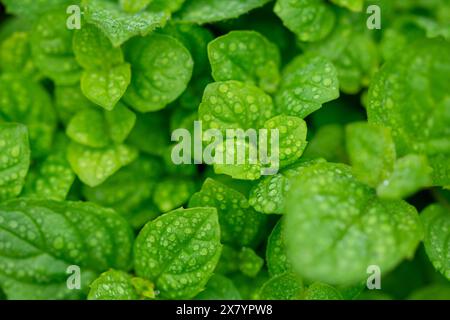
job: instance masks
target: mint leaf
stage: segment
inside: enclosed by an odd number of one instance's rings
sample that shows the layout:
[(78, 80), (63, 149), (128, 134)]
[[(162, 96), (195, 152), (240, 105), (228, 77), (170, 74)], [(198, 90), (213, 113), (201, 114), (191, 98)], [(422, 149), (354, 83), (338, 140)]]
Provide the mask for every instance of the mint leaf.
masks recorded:
[[(0, 284), (9, 299), (57, 299), (82, 298), (86, 293), (87, 285), (99, 273), (109, 268), (128, 269), (130, 262), (132, 239), (132, 234), (128, 224), (114, 212), (89, 203), (43, 201), (45, 200), (23, 200), (19, 199), (0, 204), (0, 239), (11, 245), (2, 247), (0, 251), (0, 265), (2, 271), (0, 275)], [(68, 276), (65, 271), (72, 265), (80, 266), (82, 290), (72, 290), (68, 289), (66, 282)]]
[[(67, 127), (66, 132), (69, 138), (78, 143), (88, 147), (97, 148), (107, 147), (109, 143), (108, 129), (102, 112), (97, 109), (87, 109), (76, 114), (70, 121)], [(96, 126), (92, 126), (92, 123), (96, 123)]]
[(147, 224), (139, 234), (136, 240), (134, 250), (135, 255), (134, 262), (137, 275), (155, 283), (155, 288), (160, 291), (161, 297), (174, 299), (191, 298), (197, 295), (204, 287), (211, 276), (220, 256), (221, 249), (220, 238), (220, 231), (216, 208), (193, 208), (176, 210), (166, 214)]
[(272, 93), (276, 91), (280, 77), (279, 72), (280, 60), (280, 56), (278, 48), (261, 34), (253, 31), (233, 31), (225, 35), (217, 38), (208, 44), (208, 55), (212, 70), (212, 75), (215, 81), (237, 80), (259, 86), (264, 90)]
[(448, 208), (436, 204), (428, 206), (422, 213), (421, 218), (424, 226), (425, 234), (424, 243), (426, 252), (430, 260), (436, 269), (444, 275), (448, 279), (450, 279), (450, 260), (449, 258), (450, 254), (448, 250), (450, 238), (450, 213)]
[(302, 294), (303, 288), (303, 283), (298, 277), (291, 273), (283, 273), (275, 276), (269, 280), (262, 286), (258, 295), (258, 298), (264, 300), (298, 300)]
[(260, 243), (267, 221), (267, 217), (253, 210), (250, 206), (247, 200), (243, 194), (223, 184), (212, 179), (208, 178), (204, 183), (200, 192), (194, 194), (191, 198), (189, 203), (189, 207), (213, 207), (217, 208), (218, 212), (221, 231), (221, 239), (222, 243), (238, 247), (245, 246), (254, 247)]
[(226, 129), (241, 129), (245, 130), (250, 128), (257, 129), (262, 128), (266, 120), (270, 119), (273, 113), (273, 106), (271, 97), (255, 86), (237, 81), (227, 81), (223, 82), (216, 82), (208, 85), (205, 90), (202, 101), (199, 107), (199, 118), (203, 123), (203, 129), (206, 130), (211, 128), (222, 130), (224, 134)]
[(304, 153), (304, 157), (314, 159), (319, 157), (331, 162), (341, 162), (348, 163), (348, 156), (346, 151), (345, 134), (345, 130), (344, 126), (337, 124), (328, 124), (320, 127), (310, 140)]
[(23, 0), (19, 1), (13, 0), (2, 0), (6, 7), (8, 13), (12, 14), (29, 19), (35, 19), (45, 13), (45, 12), (53, 9), (62, 8), (79, 1), (67, 0)]
[(274, 10), (287, 28), (296, 34), (301, 41), (317, 41), (322, 39), (330, 33), (335, 23), (336, 18), (333, 11), (330, 6), (321, 0), (277, 0)]
[(315, 111), (321, 108), (323, 103), (339, 98), (339, 89), (337, 77), (337, 71), (331, 62), (323, 57), (311, 55), (301, 55), (294, 59), (283, 71), (280, 87), (275, 96), (275, 101), (278, 113), (282, 113), (303, 118)]
[(225, 1), (219, 0), (187, 0), (186, 2), (178, 14), (177, 17), (184, 22), (188, 22), (202, 24), (235, 18), (256, 8), (260, 7), (269, 2), (269, 0), (229, 0)]
[(258, 256), (255, 251), (250, 248), (243, 247), (239, 253), (239, 268), (241, 272), (247, 276), (251, 277), (255, 277), (260, 271), (264, 263), (264, 259)]
[(137, 156), (137, 152), (134, 148), (124, 145), (118, 145), (105, 148), (93, 148), (81, 145), (72, 141), (69, 145), (67, 156), (73, 170), (81, 181), (90, 187), (94, 187), (102, 184), (105, 180), (116, 172), (122, 167), (132, 162)]
[(163, 27), (168, 18), (168, 14), (163, 11), (142, 11), (135, 13), (130, 13), (123, 11), (118, 4), (107, 0), (83, 0), (84, 8), (84, 16), (87, 22), (97, 26), (109, 39), (114, 46), (118, 47), (131, 38), (138, 35), (144, 36), (157, 28)]
[[(434, 185), (448, 185), (450, 181), (450, 171), (448, 155), (450, 148), (448, 143), (450, 134), (448, 129), (450, 100), (447, 93), (448, 75), (447, 69), (450, 64), (450, 58), (443, 53), (450, 49), (450, 45), (443, 40), (438, 39), (420, 40), (410, 46), (394, 59), (386, 63), (372, 83), (369, 93), (368, 118), (371, 123), (383, 125), (391, 128), (397, 151), (400, 157), (410, 153), (427, 155), (431, 166), (434, 170), (432, 176)], [(400, 79), (410, 79), (410, 81), (404, 81)], [(420, 81), (421, 85), (417, 85)]]
[[(422, 236), (422, 228), (415, 208), (401, 200), (382, 200), (377, 198), (374, 191), (356, 179), (353, 175), (350, 167), (340, 164), (323, 163), (304, 169), (301, 175), (295, 178), (286, 206), (285, 225), (287, 254), (295, 272), (307, 279), (333, 284), (351, 284), (367, 278), (366, 270), (369, 265), (378, 265), (383, 272), (388, 272), (404, 259), (412, 256)], [(320, 205), (316, 202), (320, 199)]]
[(124, 11), (130, 13), (136, 13), (145, 9), (149, 4), (153, 2), (153, 0), (119, 0), (120, 4), (123, 10)]
[(25, 32), (21, 32), (17, 31), (19, 32), (15, 32), (0, 44), (0, 69), (4, 72), (13, 72), (22, 73), (36, 77), (36, 72), (34, 64), (31, 53), (30, 38), (29, 33)]
[(346, 144), (347, 150), (354, 173), (357, 178), (371, 186), (375, 187), (389, 176), (394, 168), (396, 157), (395, 145), (389, 128), (378, 126), (364, 122), (351, 123), (346, 128)]
[(60, 121), (66, 126), (74, 115), (79, 112), (83, 110), (88, 109), (97, 108), (94, 103), (87, 99), (81, 91), (80, 85), (73, 85), (71, 86), (56, 86), (54, 91), (55, 101), (55, 106), (56, 112)]
[(124, 97), (125, 102), (138, 111), (143, 112), (156, 111), (162, 109), (179, 97), (186, 88), (189, 81), (192, 75), (193, 65), (192, 57), (187, 49), (177, 40), (169, 36), (158, 34), (153, 34), (145, 38), (135, 39), (126, 45), (127, 60), (131, 63), (133, 76), (129, 87)]
[(352, 11), (359, 12), (361, 12), (363, 9), (364, 4), (364, 0), (330, 0), (334, 3), (339, 6), (347, 8)]
[(25, 182), (25, 178), (29, 169), (30, 161), (30, 150), (28, 136), (28, 132), (26, 126), (20, 124), (6, 123), (0, 123), (0, 201), (1, 201), (13, 198), (19, 195)]

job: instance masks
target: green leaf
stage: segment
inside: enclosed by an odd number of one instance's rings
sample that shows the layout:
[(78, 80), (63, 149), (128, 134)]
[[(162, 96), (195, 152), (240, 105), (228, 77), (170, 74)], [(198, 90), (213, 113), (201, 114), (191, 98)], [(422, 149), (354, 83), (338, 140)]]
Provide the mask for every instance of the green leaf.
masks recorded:
[(364, 4), (364, 0), (330, 0), (334, 3), (339, 6), (347, 8), (352, 11), (359, 12), (361, 12), (363, 9)]
[(61, 134), (56, 139), (50, 154), (31, 171), (27, 177), (26, 185), (22, 196), (52, 200), (65, 200), (75, 179), (75, 174), (72, 170), (66, 156), (67, 145), (68, 143), (67, 138)]
[(325, 161), (322, 159), (316, 159), (314, 160), (302, 160), (295, 164), (282, 170), (281, 172), (275, 175), (264, 177), (251, 189), (250, 193), (249, 202), (252, 207), (259, 212), (270, 214), (276, 213), (282, 215), (285, 211), (285, 202), (287, 194), (291, 187), (291, 179), (301, 174), (302, 170), (307, 167)]
[(351, 123), (346, 128), (346, 147), (353, 169), (354, 174), (357, 178), (366, 183), (370, 186), (375, 187), (389, 176), (394, 168), (396, 157), (395, 145), (389, 128), (378, 126), (364, 122)]
[(425, 231), (425, 236), (424, 243), (426, 252), (434, 267), (448, 279), (450, 280), (450, 254), (449, 250), (450, 244), (450, 212), (448, 208), (436, 204), (428, 206), (422, 213), (421, 216)]
[(125, 272), (116, 270), (109, 270), (109, 271), (102, 273), (96, 280), (91, 283), (88, 298), (88, 300), (133, 300), (154, 299), (155, 297), (154, 285), (150, 281), (140, 278), (132, 276)]
[(104, 111), (105, 120), (108, 126), (109, 135), (112, 141), (117, 144), (123, 143), (130, 134), (136, 122), (136, 114), (129, 109), (122, 103), (118, 103), (115, 108), (111, 111)]
[(105, 181), (104, 183), (96, 187), (83, 186), (82, 193), (89, 200), (97, 203), (103, 206), (112, 208), (129, 220), (139, 213), (147, 199), (151, 198), (157, 182), (160, 178), (163, 172), (162, 164), (157, 158), (141, 156), (129, 165), (124, 167)]
[(102, 69), (109, 69), (124, 62), (124, 57), (121, 48), (114, 48), (109, 39), (95, 26), (91, 24), (84, 24), (82, 28), (74, 32), (73, 41), (73, 52), (78, 63), (85, 69), (91, 70)]
[(133, 277), (126, 272), (113, 270), (110, 270), (106, 272), (101, 274), (90, 286), (90, 292), (89, 290), (88, 300), (138, 300), (139, 298), (135, 288), (132, 283)]
[(17, 31), (19, 32), (15, 32), (4, 41), (0, 43), (0, 69), (4, 72), (11, 72), (24, 73), (28, 75), (35, 76), (36, 71), (33, 60), (32, 61), (29, 33), (25, 32), (21, 32)]
[(153, 0), (119, 0), (121, 7), (125, 12), (130, 13), (136, 13), (143, 10), (148, 7), (149, 4), (153, 2)]
[(450, 184), (450, 160), (449, 156), (450, 148), (450, 123), (449, 74), (447, 70), (450, 66), (450, 58), (446, 53), (450, 48), (450, 44), (440, 39), (420, 40), (404, 50), (392, 60), (385, 64), (372, 83), (369, 93), (368, 117), (370, 122), (386, 126), (391, 128), (397, 151), (400, 157), (410, 153), (427, 155), (433, 171), (433, 184), (442, 186)]
[(138, 154), (134, 148), (124, 145), (117, 145), (99, 149), (87, 147), (74, 142), (71, 142), (68, 148), (68, 152), (67, 156), (73, 170), (82, 182), (91, 187), (97, 186), (101, 184), (109, 177), (119, 170), (121, 167), (125, 166), (135, 160)]
[(294, 59), (283, 71), (280, 87), (275, 96), (275, 101), (278, 113), (282, 113), (303, 118), (315, 111), (321, 108), (323, 103), (339, 98), (339, 88), (336, 69), (328, 59), (319, 56), (311, 55), (301, 55)]
[[(213, 40), (213, 34), (207, 29), (196, 24), (176, 23), (169, 23), (161, 32), (175, 38), (179, 41), (188, 49), (192, 56), (194, 63), (193, 77), (202, 76), (208, 72), (209, 74), (209, 65), (207, 51), (207, 46), (209, 42)], [(190, 84), (195, 86), (198, 81), (198, 79)], [(205, 85), (210, 82), (209, 78)], [(201, 92), (198, 94), (201, 95), (203, 91), (203, 87)], [(197, 109), (199, 102), (195, 106)]]
[(255, 85), (268, 92), (272, 93), (276, 91), (280, 78), (279, 70), (280, 64), (280, 54), (278, 48), (272, 43), (259, 33), (254, 31), (233, 31), (225, 35), (217, 38), (208, 44), (208, 55), (212, 70), (212, 75), (215, 81), (219, 81), (236, 80)]
[[(132, 243), (132, 233), (127, 223), (114, 212), (89, 203), (69, 202), (59, 202), (40, 200), (25, 200), (19, 199), (0, 204), (0, 239), (2, 240), (0, 250), (0, 285), (9, 299), (67, 299), (82, 298), (87, 292), (87, 285), (95, 278), (98, 273), (105, 271), (109, 268), (128, 269), (130, 264)], [(76, 266), (80, 267), (81, 285), (81, 290), (70, 290), (66, 283), (69, 276), (66, 272), (69, 266)]]
[(235, 18), (254, 9), (262, 6), (271, 0), (229, 0), (225, 1), (219, 0), (187, 0), (177, 16), (181, 21), (202, 24), (215, 22)]
[(169, 17), (167, 13), (163, 11), (143, 11), (136, 13), (130, 13), (123, 11), (118, 4), (107, 0), (83, 0), (84, 8), (84, 16), (86, 21), (98, 27), (109, 39), (115, 47), (118, 47), (131, 38), (138, 35), (144, 36), (157, 28), (163, 27)]
[(302, 294), (303, 288), (303, 283), (298, 277), (291, 273), (285, 273), (283, 274), (277, 275), (270, 279), (262, 286), (258, 295), (258, 298), (264, 300), (298, 300)]
[(260, 271), (264, 263), (264, 259), (258, 256), (255, 251), (250, 248), (243, 247), (239, 253), (239, 270), (247, 276), (251, 277), (255, 277)]
[(255, 86), (237, 81), (227, 81), (225, 82), (217, 82), (209, 84), (206, 88), (203, 97), (202, 102), (199, 107), (199, 119), (202, 121), (203, 131), (211, 128), (222, 130), (224, 134), (227, 129), (258, 129), (264, 127), (265, 122), (272, 117), (273, 111), (273, 105), (271, 97)]
[(28, 138), (28, 132), (26, 126), (20, 124), (8, 123), (0, 123), (0, 201), (1, 201), (13, 198), (19, 195), (25, 182), (25, 178), (28, 172), (30, 161), (30, 150)]
[(90, 100), (96, 104), (99, 105), (107, 110), (112, 110), (116, 105), (125, 93), (131, 81), (131, 68), (129, 64), (125, 63), (106, 70), (88, 70), (84, 71), (81, 77), (81, 89), (84, 95)]
[(251, 247), (257, 246), (260, 242), (264, 233), (267, 220), (266, 216), (255, 211), (251, 208), (247, 200), (243, 194), (223, 184), (212, 179), (208, 178), (204, 183), (200, 192), (194, 194), (190, 200), (189, 207), (215, 207), (218, 211), (221, 230), (221, 239), (222, 243), (238, 247), (244, 246)]
[(361, 281), (367, 277), (366, 268), (371, 265), (378, 265), (383, 272), (388, 272), (404, 259), (412, 257), (423, 235), (422, 228), (416, 209), (402, 200), (383, 200), (376, 197), (375, 191), (357, 180), (353, 175), (350, 167), (342, 164), (322, 163), (304, 169), (301, 175), (295, 178), (287, 201), (284, 225), (287, 254), (294, 271), (306, 279), (328, 283), (346, 285)]
[(94, 104), (84, 96), (79, 85), (74, 85), (72, 86), (56, 86), (54, 91), (55, 101), (55, 108), (59, 118), (66, 126), (74, 115), (79, 112), (86, 109), (97, 108), (95, 104)]
[(278, 150), (280, 162), (280, 167), (284, 167), (297, 161), (301, 156), (306, 147), (307, 126), (305, 121), (301, 118), (282, 115), (270, 119), (265, 123), (264, 128), (269, 130), (269, 137), (268, 141), (271, 141), (270, 137), (272, 130), (278, 130), (279, 134), (279, 141)]
[(283, 226), (281, 219), (276, 225), (269, 236), (266, 249), (266, 257), (267, 267), (270, 275), (273, 277), (290, 271), (291, 269), (290, 263), (288, 262), (286, 254)]
[[(108, 128), (102, 112), (97, 109), (86, 109), (78, 113), (72, 118), (67, 127), (66, 132), (69, 138), (78, 143), (88, 147), (97, 148), (107, 147), (109, 144)], [(91, 125), (95, 122), (95, 126)]]
[(198, 294), (195, 298), (197, 300), (242, 300), (241, 296), (239, 292), (232, 281), (226, 277), (222, 275), (218, 274), (214, 274), (210, 279), (207, 284), (205, 290)]
[(41, 15), (31, 31), (31, 45), (34, 62), (43, 75), (47, 76), (58, 85), (70, 85), (75, 84), (79, 81), (81, 74), (81, 69), (75, 59), (72, 49), (72, 44), (73, 32), (67, 28), (66, 24), (67, 16), (64, 10), (57, 10), (44, 13)]
[(30, 79), (26, 75), (10, 74), (5, 73), (0, 75), (0, 114), (0, 121), (24, 123), (28, 129), (33, 159), (46, 154), (50, 150), (56, 125), (56, 117), (49, 94), (41, 86)]
[(303, 300), (343, 300), (343, 298), (339, 291), (333, 287), (329, 285), (322, 283), (316, 282), (311, 285), (303, 292), (302, 297)]
[(417, 155), (411, 154), (397, 160), (394, 166), (393, 172), (377, 187), (377, 193), (379, 197), (386, 198), (405, 198), (410, 196), (422, 188), (431, 186), (432, 182), (431, 175), (432, 169), (429, 165), (426, 157)]
[(168, 177), (158, 182), (155, 188), (153, 195), (153, 200), (156, 205), (161, 212), (167, 212), (175, 209), (187, 203), (192, 194), (197, 190), (197, 186), (196, 182), (191, 179), (187, 178), (173, 177)]
[(126, 49), (128, 61), (131, 63), (133, 76), (129, 87), (124, 97), (125, 102), (138, 111), (143, 112), (156, 111), (162, 109), (175, 100), (182, 94), (192, 76), (193, 64), (192, 58), (188, 50), (177, 40), (169, 36), (158, 34), (153, 34), (144, 38), (137, 38), (128, 43)]
[(165, 214), (146, 225), (139, 234), (136, 240), (134, 250), (134, 264), (137, 275), (155, 283), (155, 288), (159, 291), (162, 298), (177, 299), (187, 299), (192, 298), (202, 291), (212, 274), (219, 259), (221, 250), (220, 237), (220, 230), (217, 213), (214, 208), (193, 208), (176, 210)]
[(328, 35), (334, 26), (336, 18), (334, 13), (330, 6), (321, 0), (277, 0), (274, 10), (287, 28), (296, 34), (301, 41), (317, 41), (322, 39)]

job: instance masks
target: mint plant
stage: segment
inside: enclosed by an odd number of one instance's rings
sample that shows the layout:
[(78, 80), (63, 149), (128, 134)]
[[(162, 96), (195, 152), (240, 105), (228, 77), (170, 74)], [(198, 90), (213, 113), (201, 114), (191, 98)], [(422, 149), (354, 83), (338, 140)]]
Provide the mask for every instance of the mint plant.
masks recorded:
[(450, 299), (450, 37), (448, 1), (321, 0), (0, 0), (0, 299), (179, 300), (249, 300)]

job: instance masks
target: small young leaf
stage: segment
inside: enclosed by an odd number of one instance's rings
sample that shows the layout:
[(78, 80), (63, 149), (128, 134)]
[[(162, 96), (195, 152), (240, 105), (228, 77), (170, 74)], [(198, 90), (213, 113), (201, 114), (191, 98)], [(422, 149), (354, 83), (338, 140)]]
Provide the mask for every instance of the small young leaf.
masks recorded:
[(10, 123), (0, 123), (0, 201), (2, 201), (13, 198), (19, 195), (25, 182), (25, 178), (29, 169), (30, 161), (30, 150), (28, 136), (28, 132), (26, 126), (20, 124)]
[(377, 198), (374, 191), (354, 177), (350, 167), (342, 164), (322, 163), (304, 169), (301, 175), (295, 178), (287, 201), (284, 225), (287, 254), (294, 271), (306, 279), (314, 281), (320, 281), (331, 284), (351, 284), (367, 278), (366, 270), (369, 265), (378, 265), (383, 272), (387, 272), (395, 267), (402, 259), (412, 257), (423, 235), (422, 227), (416, 209), (402, 200), (384, 200)]
[(113, 270), (110, 270), (104, 273), (103, 273), (94, 281), (90, 285), (90, 289), (88, 297), (88, 300), (138, 300), (139, 298), (135, 288), (132, 283), (132, 276), (125, 272)]
[(301, 295), (303, 291), (303, 283), (298, 277), (291, 273), (285, 273), (276, 276), (267, 281), (261, 288), (257, 298), (264, 300), (299, 300)]
[(448, 249), (450, 246), (450, 212), (448, 208), (438, 205), (431, 205), (422, 212), (421, 217), (425, 231), (425, 236), (424, 243), (426, 252), (430, 260), (436, 269), (443, 274), (446, 278), (450, 280), (450, 253)]
[(391, 129), (370, 124), (366, 122), (351, 123), (346, 128), (346, 145), (348, 154), (356, 177), (370, 186), (375, 187), (389, 176), (393, 169), (396, 156), (395, 145), (391, 135)]
[(226, 129), (241, 129), (245, 130), (251, 128), (256, 130), (263, 127), (266, 121), (271, 118), (273, 111), (273, 105), (271, 97), (255, 86), (236, 81), (228, 81), (224, 82), (216, 82), (208, 85), (205, 90), (202, 101), (199, 107), (199, 118), (203, 123), (203, 129), (206, 130), (211, 128), (220, 129), (225, 134)]
[(317, 41), (322, 39), (330, 33), (335, 23), (336, 18), (334, 13), (330, 6), (321, 0), (277, 0), (274, 10), (276, 14), (280, 17), (286, 27), (296, 34), (301, 41)]
[[(97, 109), (86, 109), (78, 113), (72, 118), (67, 127), (66, 132), (67, 136), (74, 141), (87, 147), (98, 148), (107, 147), (109, 144), (109, 140), (108, 129), (102, 112)], [(95, 122), (95, 126), (91, 125)]]
[(137, 275), (155, 283), (155, 288), (159, 291), (162, 298), (177, 299), (187, 299), (195, 297), (204, 287), (210, 278), (219, 259), (221, 250), (220, 237), (220, 230), (216, 208), (194, 208), (176, 210), (165, 214), (146, 225), (139, 234), (135, 242), (134, 253), (134, 264)]
[(235, 18), (254, 9), (262, 6), (271, 0), (229, 0), (225, 1), (221, 0), (186, 0), (186, 2), (180, 11), (177, 16), (181, 21), (202, 24), (215, 22)]
[(55, 105), (56, 111), (60, 120), (67, 126), (72, 117), (79, 112), (88, 109), (97, 108), (95, 104), (88, 100), (81, 91), (80, 85), (74, 85), (72, 86), (56, 86), (54, 91), (55, 99)]
[(303, 300), (342, 300), (343, 298), (339, 291), (331, 286), (323, 283), (316, 282), (311, 285), (303, 292), (302, 297)]
[(282, 113), (303, 118), (315, 111), (321, 108), (323, 103), (339, 98), (339, 87), (336, 69), (330, 61), (320, 56), (312, 55), (301, 55), (293, 60), (283, 71), (280, 87), (275, 96), (275, 100), (278, 113)]
[(81, 89), (84, 95), (91, 101), (107, 110), (112, 110), (126, 92), (131, 80), (131, 68), (129, 64), (124, 63), (107, 70), (88, 70), (84, 71), (81, 77)]
[(193, 65), (193, 60), (188, 50), (177, 40), (171, 37), (160, 34), (153, 34), (147, 37), (133, 39), (127, 46), (127, 57), (132, 66), (132, 71), (133, 75), (130, 86), (124, 97), (125, 102), (138, 111), (143, 112), (156, 111), (162, 109), (179, 97), (186, 88), (189, 81), (192, 75)]
[(111, 139), (114, 143), (119, 144), (124, 142), (131, 132), (136, 122), (136, 114), (129, 109), (122, 103), (118, 103), (115, 108), (111, 111), (105, 111), (104, 114), (106, 122), (108, 127), (109, 135)]
[(221, 239), (222, 243), (239, 247), (243, 246), (254, 247), (260, 243), (268, 219), (265, 215), (258, 213), (252, 209), (244, 195), (237, 191), (227, 186), (212, 179), (208, 178), (204, 183), (200, 192), (194, 194), (190, 200), (189, 207), (213, 207), (218, 208), (219, 219), (221, 230)]
[(239, 253), (239, 270), (247, 276), (251, 277), (255, 277), (260, 271), (264, 263), (264, 259), (258, 256), (252, 248), (243, 247)]
[(212, 70), (212, 75), (215, 81), (219, 81), (236, 80), (255, 85), (268, 92), (272, 93), (276, 91), (280, 78), (279, 72), (280, 60), (280, 55), (277, 47), (263, 36), (255, 31), (233, 31), (225, 35), (217, 38), (208, 44), (208, 55)]
[(101, 184), (109, 177), (119, 170), (121, 167), (125, 166), (135, 160), (138, 155), (137, 151), (133, 148), (125, 145), (120, 145), (97, 149), (84, 146), (74, 142), (71, 142), (68, 148), (68, 152), (67, 156), (73, 170), (82, 182), (91, 187), (97, 186)]
[(155, 204), (162, 213), (167, 212), (175, 209), (187, 203), (192, 194), (197, 190), (197, 185), (195, 181), (192, 181), (192, 179), (176, 177), (169, 177), (158, 182), (155, 188), (153, 195), (153, 200)]
[(115, 47), (118, 47), (131, 38), (138, 35), (144, 36), (155, 29), (163, 26), (169, 17), (167, 13), (163, 11), (158, 11), (154, 12), (145, 10), (137, 13), (130, 13), (123, 11), (118, 4), (107, 0), (84, 0), (84, 16), (86, 21), (98, 27), (109, 39)]

